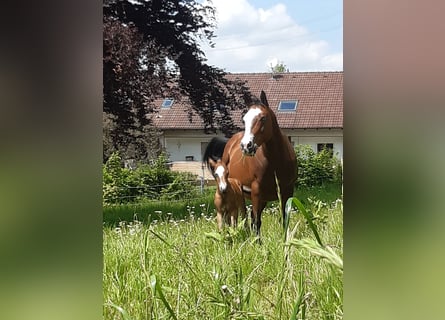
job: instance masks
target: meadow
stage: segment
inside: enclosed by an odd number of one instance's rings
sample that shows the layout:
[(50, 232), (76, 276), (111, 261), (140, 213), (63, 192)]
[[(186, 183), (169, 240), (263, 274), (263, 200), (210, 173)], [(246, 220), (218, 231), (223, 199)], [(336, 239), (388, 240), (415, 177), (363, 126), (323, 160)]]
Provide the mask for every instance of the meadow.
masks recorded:
[[(283, 230), (278, 203), (271, 203), (263, 213), (261, 243), (240, 224), (236, 229), (226, 228), (222, 234), (216, 231), (215, 213), (211, 203), (212, 196), (205, 197), (201, 203), (165, 203), (112, 207), (104, 210), (103, 247), (103, 292), (104, 298), (103, 319), (316, 319), (343, 319), (343, 205), (338, 185), (297, 191), (295, 195), (302, 203), (299, 209), (294, 201), (289, 213), (289, 223), (287, 229)], [(322, 244), (317, 239), (313, 226)]]

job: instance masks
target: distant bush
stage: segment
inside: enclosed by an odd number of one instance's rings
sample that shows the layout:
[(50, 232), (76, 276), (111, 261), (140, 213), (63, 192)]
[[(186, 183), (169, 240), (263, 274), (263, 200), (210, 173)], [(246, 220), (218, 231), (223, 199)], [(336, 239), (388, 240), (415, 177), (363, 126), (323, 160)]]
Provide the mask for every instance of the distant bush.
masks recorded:
[(197, 196), (198, 190), (196, 186), (196, 175), (180, 172), (171, 171), (167, 164), (167, 157), (163, 154), (149, 164), (144, 164), (139, 166), (133, 170), (122, 167), (122, 160), (118, 152), (114, 152), (103, 166), (103, 204), (114, 204), (134, 202), (141, 202), (149, 200), (177, 200), (185, 198), (189, 198)]
[(295, 150), (298, 166), (298, 175), (297, 186), (309, 187), (318, 186), (328, 183), (337, 182), (341, 182), (342, 176), (342, 169), (340, 161), (335, 157), (333, 157), (332, 151), (325, 149), (317, 153), (308, 145), (297, 145)]

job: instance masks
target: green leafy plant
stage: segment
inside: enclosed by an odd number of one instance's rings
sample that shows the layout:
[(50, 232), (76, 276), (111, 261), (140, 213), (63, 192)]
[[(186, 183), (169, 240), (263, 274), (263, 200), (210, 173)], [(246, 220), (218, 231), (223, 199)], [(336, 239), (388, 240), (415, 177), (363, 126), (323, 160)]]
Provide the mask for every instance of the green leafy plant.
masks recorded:
[(149, 164), (142, 164), (133, 170), (122, 167), (122, 160), (118, 152), (114, 152), (103, 166), (103, 205), (143, 202), (149, 200), (161, 200), (166, 201), (193, 198), (198, 196), (198, 189), (196, 186), (196, 176), (189, 173), (171, 171), (167, 164), (167, 156), (163, 153)]
[(126, 198), (130, 196), (128, 188), (124, 187), (128, 185), (131, 173), (130, 170), (126, 169), (122, 167), (122, 160), (118, 152), (114, 152), (103, 166), (103, 204), (114, 203), (123, 203)]
[(332, 151), (325, 149), (317, 153), (312, 148), (310, 145), (298, 145), (295, 149), (298, 165), (298, 181), (297, 179), (298, 186), (309, 187), (318, 186), (334, 182), (341, 182), (342, 176), (342, 169), (340, 161), (332, 155)]

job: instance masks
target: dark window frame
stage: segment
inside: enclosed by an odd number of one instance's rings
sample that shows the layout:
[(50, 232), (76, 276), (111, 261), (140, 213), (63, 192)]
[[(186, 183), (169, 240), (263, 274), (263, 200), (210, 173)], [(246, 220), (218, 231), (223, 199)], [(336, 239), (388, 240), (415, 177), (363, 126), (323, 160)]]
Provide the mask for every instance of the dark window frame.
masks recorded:
[(330, 151), (331, 155), (333, 155), (334, 149), (334, 144), (332, 143), (317, 143), (317, 153), (321, 152), (324, 149), (328, 149), (326, 150)]

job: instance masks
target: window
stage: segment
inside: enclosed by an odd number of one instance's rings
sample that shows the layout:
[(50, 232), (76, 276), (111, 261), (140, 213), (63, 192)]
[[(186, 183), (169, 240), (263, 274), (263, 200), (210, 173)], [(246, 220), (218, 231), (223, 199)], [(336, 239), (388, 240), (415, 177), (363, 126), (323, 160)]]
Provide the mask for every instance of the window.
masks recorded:
[(295, 111), (297, 107), (298, 101), (296, 100), (284, 100), (280, 101), (278, 108), (279, 111)]
[(161, 108), (170, 108), (172, 105), (174, 101), (174, 99), (164, 99), (164, 101), (162, 103)]
[(331, 154), (332, 156), (333, 154), (333, 143), (318, 143), (317, 146), (317, 150), (318, 154), (320, 152), (324, 149), (328, 150)]
[(209, 142), (201, 142), (201, 156), (202, 158), (204, 154)]

